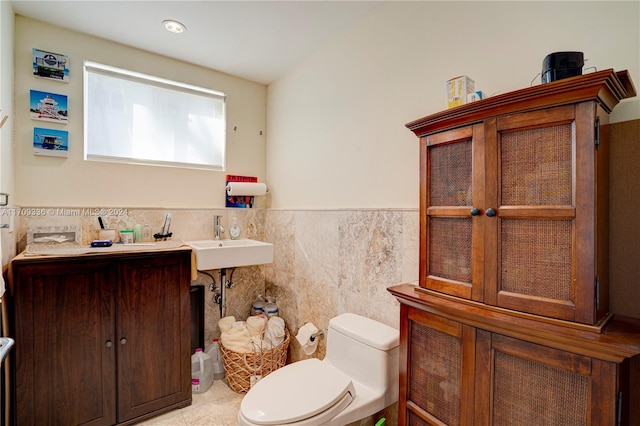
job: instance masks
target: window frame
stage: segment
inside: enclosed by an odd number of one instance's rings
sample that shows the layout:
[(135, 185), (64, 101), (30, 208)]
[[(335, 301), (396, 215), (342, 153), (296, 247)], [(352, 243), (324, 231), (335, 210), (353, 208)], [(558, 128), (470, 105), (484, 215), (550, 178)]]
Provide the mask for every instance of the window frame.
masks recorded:
[[(226, 171), (227, 139), (227, 93), (172, 80), (85, 60), (83, 66), (84, 130), (83, 157), (84, 161), (94, 161), (115, 163), (158, 166), (219, 171)], [(89, 152), (89, 97), (89, 74), (105, 76), (164, 89), (174, 90), (183, 94), (207, 97), (221, 101), (222, 127), (222, 138), (221, 145), (216, 145), (216, 149), (220, 151), (221, 161), (207, 164), (143, 158), (137, 158), (133, 156), (106, 155)]]

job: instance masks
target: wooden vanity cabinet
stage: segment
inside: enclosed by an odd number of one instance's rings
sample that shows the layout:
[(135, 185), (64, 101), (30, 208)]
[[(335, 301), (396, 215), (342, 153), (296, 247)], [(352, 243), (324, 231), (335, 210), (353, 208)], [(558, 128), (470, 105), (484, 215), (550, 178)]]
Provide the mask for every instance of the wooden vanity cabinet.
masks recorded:
[(11, 263), (10, 298), (13, 316), (10, 322), (16, 342), (13, 358), (15, 362), (13, 416), (15, 425), (107, 425), (135, 423), (146, 417), (191, 404), (190, 360), (190, 249), (178, 249), (165, 251), (62, 257), (18, 257)]

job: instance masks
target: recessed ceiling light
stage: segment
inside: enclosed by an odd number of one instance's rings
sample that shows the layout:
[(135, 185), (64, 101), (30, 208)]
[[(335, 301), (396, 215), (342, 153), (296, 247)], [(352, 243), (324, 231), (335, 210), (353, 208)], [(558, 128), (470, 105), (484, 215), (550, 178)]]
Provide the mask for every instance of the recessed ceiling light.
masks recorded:
[(176, 34), (183, 33), (186, 29), (186, 27), (181, 23), (177, 21), (173, 20), (164, 20), (163, 23), (165, 29), (173, 33), (178, 33)]

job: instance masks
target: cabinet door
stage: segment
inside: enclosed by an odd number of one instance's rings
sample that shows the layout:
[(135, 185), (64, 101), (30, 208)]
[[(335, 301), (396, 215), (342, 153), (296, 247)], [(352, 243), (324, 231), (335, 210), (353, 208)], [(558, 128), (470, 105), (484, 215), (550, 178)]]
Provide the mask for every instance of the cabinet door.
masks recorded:
[(151, 256), (126, 258), (121, 261), (118, 285), (118, 317), (117, 324), (118, 368), (118, 421), (123, 422), (159, 409), (191, 400), (190, 342), (190, 253), (185, 251), (178, 253), (161, 253)]
[(406, 425), (473, 425), (474, 397), (473, 391), (475, 346), (475, 329), (402, 304), (401, 309), (402, 320), (401, 331), (401, 344), (400, 365), (404, 371), (400, 371), (399, 424)]
[(478, 331), (476, 352), (489, 355), (479, 357), (477, 367), (476, 394), (487, 396), (476, 400), (476, 424), (497, 426), (566, 425), (614, 425), (616, 418), (616, 364), (602, 361), (484, 331)]
[[(486, 225), (485, 303), (516, 310), (572, 321), (594, 323), (595, 244), (596, 234), (595, 222), (594, 137), (595, 109), (588, 103), (577, 107), (569, 106), (499, 117), (486, 121), (485, 140), (487, 173), (485, 215), (482, 219)], [(495, 216), (489, 217), (488, 208), (496, 212)]]
[(15, 315), (15, 337), (16, 343), (14, 351), (16, 363), (15, 388), (15, 421), (17, 425), (111, 425), (116, 423), (115, 412), (115, 344), (113, 346), (115, 318), (114, 277), (109, 263), (95, 260), (89, 262), (58, 260), (53, 262), (13, 265)]
[(421, 139), (421, 201), (421, 235), (420, 284), (426, 288), (455, 296), (479, 301), (483, 299), (484, 261), (484, 223), (480, 220), (484, 198), (484, 158), (483, 129), (482, 124), (436, 133)]

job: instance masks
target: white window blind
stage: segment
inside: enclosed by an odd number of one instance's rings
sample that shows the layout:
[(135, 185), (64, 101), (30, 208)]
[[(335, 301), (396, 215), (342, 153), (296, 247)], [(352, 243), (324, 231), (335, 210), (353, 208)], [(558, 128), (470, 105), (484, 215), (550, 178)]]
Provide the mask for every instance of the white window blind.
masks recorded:
[(221, 170), (225, 169), (226, 127), (226, 97), (224, 93), (91, 62), (84, 61), (84, 160), (92, 160)]

